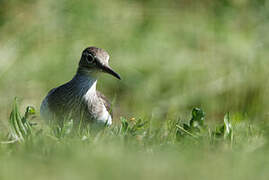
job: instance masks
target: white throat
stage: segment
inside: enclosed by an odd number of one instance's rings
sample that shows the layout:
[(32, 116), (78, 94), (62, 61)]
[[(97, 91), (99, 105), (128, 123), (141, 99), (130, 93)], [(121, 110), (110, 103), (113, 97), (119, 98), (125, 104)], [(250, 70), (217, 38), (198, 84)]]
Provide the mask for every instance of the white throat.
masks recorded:
[(87, 102), (90, 101), (91, 101), (97, 97), (96, 90), (96, 88), (97, 80), (93, 82), (90, 87), (87, 91), (85, 95), (84, 96), (84, 97)]
[(96, 121), (102, 123), (106, 123), (107, 125), (111, 125), (112, 123), (112, 119), (103, 102), (97, 94), (96, 90), (96, 86), (97, 82), (96, 78), (90, 77), (92, 76), (86, 75), (88, 76), (81, 77), (80, 80), (84, 82), (81, 82), (81, 89), (85, 89), (83, 97), (85, 101), (86, 101), (91, 112), (95, 117)]
[(90, 75), (86, 74), (79, 74), (74, 77), (72, 81), (76, 84), (77, 90), (81, 96), (86, 96), (88, 97), (93, 95), (96, 94), (96, 89), (97, 79), (94, 77)]

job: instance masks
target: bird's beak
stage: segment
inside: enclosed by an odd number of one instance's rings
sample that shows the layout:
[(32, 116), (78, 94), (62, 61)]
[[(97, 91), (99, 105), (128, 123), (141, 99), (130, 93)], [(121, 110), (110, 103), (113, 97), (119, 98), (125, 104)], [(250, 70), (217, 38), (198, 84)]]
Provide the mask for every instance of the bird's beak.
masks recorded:
[(103, 71), (109, 74), (110, 74), (115, 77), (119, 79), (120, 81), (121, 79), (121, 78), (119, 74), (117, 73), (111, 68), (109, 66), (103, 65), (101, 68)]

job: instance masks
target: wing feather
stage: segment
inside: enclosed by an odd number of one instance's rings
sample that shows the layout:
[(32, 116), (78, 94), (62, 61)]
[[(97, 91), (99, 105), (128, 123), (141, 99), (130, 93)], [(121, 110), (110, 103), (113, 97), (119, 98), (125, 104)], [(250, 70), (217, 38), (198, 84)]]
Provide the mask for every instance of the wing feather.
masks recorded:
[(97, 91), (97, 95), (102, 101), (106, 109), (109, 113), (111, 116), (112, 119), (113, 117), (113, 113), (111, 103), (109, 101), (101, 92)]

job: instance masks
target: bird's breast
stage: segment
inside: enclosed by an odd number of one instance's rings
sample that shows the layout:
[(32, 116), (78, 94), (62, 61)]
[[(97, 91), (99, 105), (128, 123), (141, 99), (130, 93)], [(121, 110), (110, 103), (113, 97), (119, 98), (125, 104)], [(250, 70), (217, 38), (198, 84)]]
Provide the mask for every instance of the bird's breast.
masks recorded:
[(89, 114), (93, 117), (93, 119), (100, 123), (105, 123), (103, 124), (111, 125), (112, 123), (112, 118), (110, 114), (107, 110), (105, 106), (100, 98), (97, 94), (96, 91), (90, 88), (84, 96), (84, 99), (88, 107)]
[(71, 81), (50, 91), (46, 97), (43, 101), (41, 105), (40, 112), (42, 117), (46, 119), (55, 118), (62, 120), (66, 118), (71, 118), (75, 121), (79, 121), (82, 119), (89, 122), (94, 121), (110, 124), (112, 123), (112, 119), (104, 104), (97, 94), (96, 87), (97, 80), (86, 76), (75, 76)]

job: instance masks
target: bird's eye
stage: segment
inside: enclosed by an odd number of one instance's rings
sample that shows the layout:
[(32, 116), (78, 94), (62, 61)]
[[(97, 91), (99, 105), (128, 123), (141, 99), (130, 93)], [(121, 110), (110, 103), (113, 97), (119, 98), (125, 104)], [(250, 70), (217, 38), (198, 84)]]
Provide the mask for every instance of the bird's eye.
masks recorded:
[(95, 58), (92, 56), (94, 55), (88, 54), (86, 57), (87, 62), (89, 63), (93, 63), (93, 62)]

